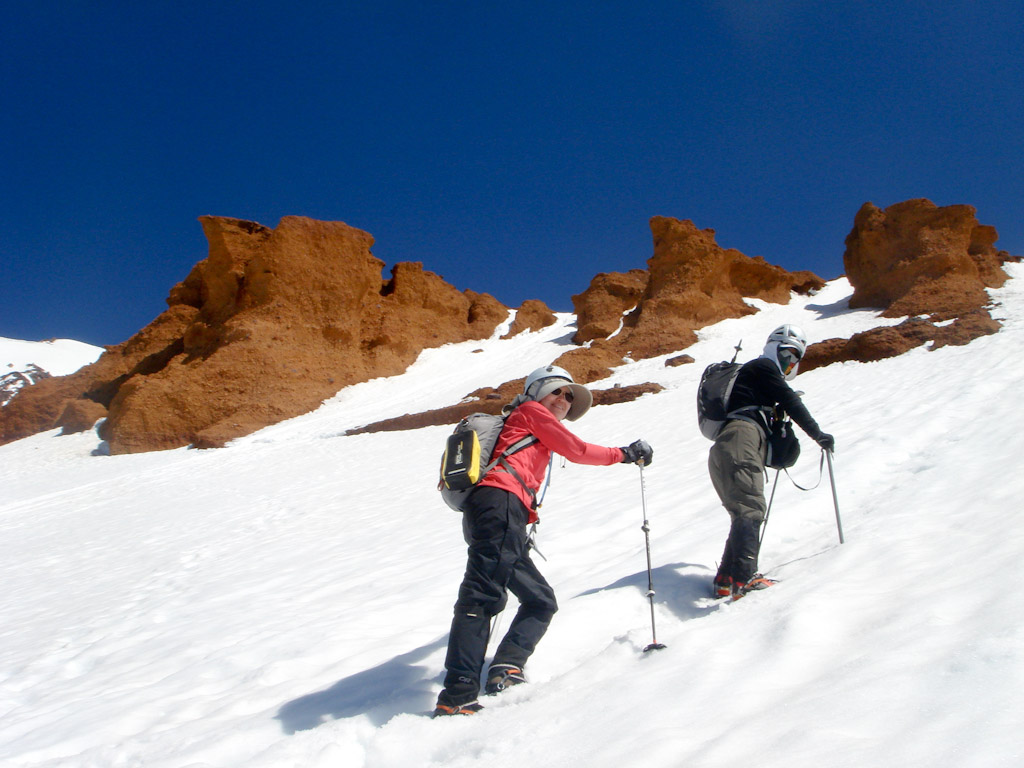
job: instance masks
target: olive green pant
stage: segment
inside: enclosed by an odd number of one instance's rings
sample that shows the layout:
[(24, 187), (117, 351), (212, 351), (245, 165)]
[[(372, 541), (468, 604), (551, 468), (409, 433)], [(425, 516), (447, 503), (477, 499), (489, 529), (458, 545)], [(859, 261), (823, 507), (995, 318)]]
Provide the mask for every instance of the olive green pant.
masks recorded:
[(747, 583), (757, 570), (760, 527), (767, 511), (764, 493), (764, 465), (766, 453), (766, 442), (762, 430), (755, 424), (742, 420), (734, 420), (727, 423), (720, 432), (710, 452), (708, 461), (709, 471), (714, 488), (731, 518), (731, 525), (717, 577), (727, 576), (738, 582)]

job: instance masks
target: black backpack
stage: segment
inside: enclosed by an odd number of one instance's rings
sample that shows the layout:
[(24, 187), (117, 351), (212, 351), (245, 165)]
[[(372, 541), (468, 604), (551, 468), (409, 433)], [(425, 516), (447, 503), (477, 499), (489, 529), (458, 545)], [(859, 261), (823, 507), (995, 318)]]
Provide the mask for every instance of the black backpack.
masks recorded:
[(703, 372), (697, 391), (697, 418), (701, 433), (710, 440), (714, 440), (725, 423), (729, 412), (728, 404), (736, 378), (743, 364), (734, 361), (728, 362), (724, 361), (709, 365)]

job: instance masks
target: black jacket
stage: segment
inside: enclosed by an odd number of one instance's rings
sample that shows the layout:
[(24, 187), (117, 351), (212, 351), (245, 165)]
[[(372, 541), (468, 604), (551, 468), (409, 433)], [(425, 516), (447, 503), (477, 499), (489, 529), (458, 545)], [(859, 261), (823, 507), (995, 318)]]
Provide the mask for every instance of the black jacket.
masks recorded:
[[(742, 366), (734, 384), (728, 405), (730, 413), (749, 406), (765, 407), (769, 409), (779, 406), (816, 442), (823, 433), (804, 404), (796, 391), (792, 389), (779, 369), (770, 359), (760, 357), (746, 363)], [(768, 428), (759, 418), (757, 422)]]

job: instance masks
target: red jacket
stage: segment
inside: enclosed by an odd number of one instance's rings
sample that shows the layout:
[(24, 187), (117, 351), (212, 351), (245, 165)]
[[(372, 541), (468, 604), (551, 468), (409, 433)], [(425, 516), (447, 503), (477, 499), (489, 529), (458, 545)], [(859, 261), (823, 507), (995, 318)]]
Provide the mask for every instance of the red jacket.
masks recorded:
[[(623, 461), (622, 449), (587, 443), (573, 434), (545, 407), (534, 401), (528, 401), (515, 408), (509, 416), (495, 446), (494, 455), (498, 455), (511, 444), (528, 435), (534, 435), (538, 441), (506, 458), (526, 484), (538, 493), (552, 453), (556, 453), (575, 463), (590, 465), (611, 465)], [(538, 518), (535, 510), (531, 510), (533, 500), (517, 479), (498, 464), (477, 485), (500, 488), (515, 494), (531, 512), (529, 522), (535, 522)]]

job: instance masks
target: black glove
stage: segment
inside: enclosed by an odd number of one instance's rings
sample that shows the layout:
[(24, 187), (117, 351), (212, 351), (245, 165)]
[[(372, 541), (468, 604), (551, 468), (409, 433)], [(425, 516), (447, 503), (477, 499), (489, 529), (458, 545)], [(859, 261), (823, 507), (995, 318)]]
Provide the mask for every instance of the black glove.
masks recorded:
[(816, 440), (817, 444), (826, 451), (833, 452), (835, 445), (835, 438), (830, 434), (822, 432)]
[(647, 442), (641, 439), (634, 442), (630, 445), (621, 449), (624, 455), (621, 463), (641, 463), (648, 466), (652, 461), (653, 455), (653, 450)]

